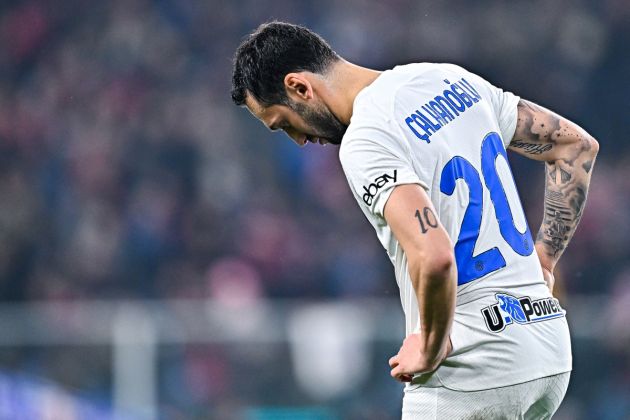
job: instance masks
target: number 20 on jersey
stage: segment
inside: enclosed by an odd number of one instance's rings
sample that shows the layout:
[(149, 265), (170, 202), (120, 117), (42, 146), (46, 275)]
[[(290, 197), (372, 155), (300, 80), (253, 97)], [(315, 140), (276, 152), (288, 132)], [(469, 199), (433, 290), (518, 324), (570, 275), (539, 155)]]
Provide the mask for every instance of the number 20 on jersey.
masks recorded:
[[(441, 174), (440, 189), (442, 193), (451, 196), (455, 191), (457, 180), (461, 179), (467, 184), (469, 191), (469, 200), (464, 215), (459, 235), (454, 249), (458, 272), (458, 285), (465, 284), (505, 267), (506, 263), (505, 259), (497, 247), (492, 248), (482, 252), (477, 255), (473, 255), (476, 243), (480, 233), (483, 211), (483, 190), (482, 179), (489, 192), (502, 237), (511, 248), (519, 255), (528, 256), (532, 254), (534, 248), (530, 230), (526, 223), (525, 232), (521, 232), (516, 228), (512, 211), (520, 211), (524, 219), (523, 211), (520, 205), (511, 211), (507, 197), (496, 167), (496, 160), (500, 154), (507, 162), (507, 155), (500, 137), (498, 133), (493, 132), (486, 135), (481, 145), (481, 176), (471, 162), (460, 156), (453, 157), (444, 167)], [(513, 180), (510, 176), (510, 181), (515, 189)]]

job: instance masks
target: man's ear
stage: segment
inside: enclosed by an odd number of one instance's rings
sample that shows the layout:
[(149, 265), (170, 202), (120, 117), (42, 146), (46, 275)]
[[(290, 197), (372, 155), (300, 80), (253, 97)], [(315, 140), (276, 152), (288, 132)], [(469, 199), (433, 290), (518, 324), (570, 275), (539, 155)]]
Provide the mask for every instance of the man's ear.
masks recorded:
[(307, 100), (313, 98), (313, 88), (311, 84), (307, 78), (304, 73), (288, 73), (284, 79), (284, 84), (287, 91), (287, 96), (292, 99), (297, 100), (295, 99)]

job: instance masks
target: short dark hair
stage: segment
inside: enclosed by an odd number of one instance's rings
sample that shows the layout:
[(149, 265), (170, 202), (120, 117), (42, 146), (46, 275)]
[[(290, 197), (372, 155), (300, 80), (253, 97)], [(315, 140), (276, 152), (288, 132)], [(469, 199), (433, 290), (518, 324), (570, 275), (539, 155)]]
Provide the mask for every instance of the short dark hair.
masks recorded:
[(248, 93), (264, 106), (269, 106), (275, 104), (289, 104), (284, 85), (284, 77), (289, 73), (293, 72), (306, 71), (323, 74), (331, 64), (341, 59), (327, 42), (315, 33), (302, 26), (275, 21), (261, 25), (241, 43), (235, 54), (233, 66), (231, 97), (236, 105), (243, 105)]

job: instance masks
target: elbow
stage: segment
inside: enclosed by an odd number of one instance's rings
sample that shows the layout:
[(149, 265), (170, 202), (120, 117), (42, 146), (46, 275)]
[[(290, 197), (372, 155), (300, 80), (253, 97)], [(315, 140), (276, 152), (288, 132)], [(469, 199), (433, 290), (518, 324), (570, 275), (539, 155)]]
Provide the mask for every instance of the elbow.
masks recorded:
[(423, 278), (429, 280), (435, 280), (442, 281), (453, 276), (456, 265), (455, 257), (452, 249), (446, 249), (439, 252), (435, 252), (415, 258), (410, 258), (409, 263), (409, 269), (412, 279), (416, 279)]
[(598, 154), (599, 150), (599, 144), (597, 140), (592, 137), (590, 137), (589, 142), (591, 149), (591, 151), (595, 157)]
[(428, 262), (425, 270), (427, 278), (435, 278), (442, 279), (450, 277), (452, 273), (455, 266), (455, 260), (453, 252), (449, 250), (449, 251), (442, 253), (438, 256), (434, 256), (434, 258), (429, 262)]
[(594, 138), (590, 136), (589, 136), (582, 138), (582, 145), (581, 143), (582, 149), (582, 153), (586, 154), (594, 158), (596, 157), (599, 151), (599, 145), (598, 141)]

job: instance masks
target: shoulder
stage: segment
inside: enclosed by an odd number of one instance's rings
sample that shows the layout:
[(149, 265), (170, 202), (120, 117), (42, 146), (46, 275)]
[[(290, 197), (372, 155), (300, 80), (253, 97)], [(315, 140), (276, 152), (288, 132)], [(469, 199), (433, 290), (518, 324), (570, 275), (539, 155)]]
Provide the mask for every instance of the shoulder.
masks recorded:
[(344, 169), (347, 169), (354, 165), (359, 164), (363, 161), (366, 154), (378, 153), (386, 150), (386, 148), (381, 142), (377, 141), (376, 136), (368, 134), (361, 136), (346, 133), (339, 148), (339, 159), (341, 164)]
[(357, 96), (353, 104), (353, 114), (340, 148), (339, 154), (342, 165), (352, 160), (357, 153), (364, 152), (387, 152), (400, 153), (406, 147), (402, 144), (401, 125), (406, 120), (400, 117), (408, 111), (412, 112), (424, 96), (433, 91), (437, 80), (441, 80), (445, 71), (464, 70), (454, 64), (430, 63), (415, 63), (399, 66), (383, 72), (373, 83), (362, 90)]
[(406, 111), (413, 112), (419, 103), (423, 103), (423, 99), (433, 99), (436, 94), (440, 94), (446, 89), (450, 88), (451, 84), (466, 78), (470, 79), (480, 77), (455, 64), (447, 63), (414, 63), (410, 64), (397, 66), (390, 70), (385, 71), (370, 85), (361, 91), (357, 96), (353, 104), (353, 115), (349, 129), (352, 131), (365, 126), (376, 125), (398, 117)]
[(414, 63), (410, 64), (396, 66), (392, 69), (384, 71), (375, 81), (360, 92), (354, 102), (355, 110), (359, 113), (374, 109), (373, 105), (384, 105), (379, 108), (385, 108), (390, 105), (410, 87), (421, 84), (430, 80), (431, 74), (446, 66), (455, 66), (450, 64), (428, 63)]

